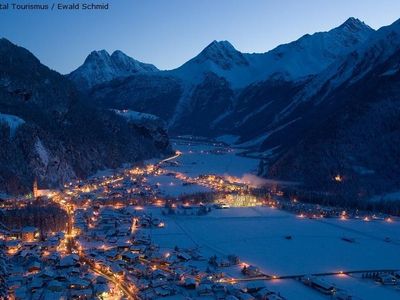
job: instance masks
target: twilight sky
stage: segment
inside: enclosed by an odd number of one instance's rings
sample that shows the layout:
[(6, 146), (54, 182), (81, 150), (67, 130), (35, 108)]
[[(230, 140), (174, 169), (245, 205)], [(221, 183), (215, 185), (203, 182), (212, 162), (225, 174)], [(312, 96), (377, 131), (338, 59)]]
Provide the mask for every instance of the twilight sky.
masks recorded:
[[(400, 17), (400, 0), (337, 0), (333, 1), (317, 0), (141, 0), (108, 0), (111, 7), (108, 11), (9, 11), (0, 10), (0, 37), (4, 37), (30, 50), (46, 65), (62, 73), (68, 73), (83, 63), (86, 56), (93, 50), (105, 49), (111, 52), (118, 49), (139, 60), (155, 64), (159, 69), (169, 69), (177, 67), (197, 54), (213, 40), (228, 40), (241, 52), (265, 52), (280, 44), (292, 41), (307, 33), (328, 30), (341, 24), (350, 16), (357, 17), (375, 29), (393, 22)], [(47, 0), (37, 0), (29, 3), (54, 3)], [(107, 0), (88, 0), (84, 3), (93, 2), (103, 3)], [(9, 1), (16, 3), (23, 3), (26, 1)], [(1, 4), (8, 0), (0, 0)], [(66, 0), (62, 3), (74, 2)]]

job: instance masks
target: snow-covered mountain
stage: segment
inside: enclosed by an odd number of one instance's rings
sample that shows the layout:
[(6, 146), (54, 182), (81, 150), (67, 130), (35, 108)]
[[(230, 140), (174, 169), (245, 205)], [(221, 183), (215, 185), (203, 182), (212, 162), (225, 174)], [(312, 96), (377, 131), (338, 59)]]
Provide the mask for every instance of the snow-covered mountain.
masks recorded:
[(354, 18), (350, 18), (338, 27), (326, 32), (320, 32), (310, 35), (308, 34), (293, 42), (279, 46), (268, 52), (256, 54), (242, 53), (237, 50), (227, 41), (214, 41), (205, 48), (201, 53), (178, 68), (167, 72), (167, 74), (175, 76), (193, 84), (201, 82), (205, 74), (212, 72), (228, 81), (234, 89), (244, 87), (254, 82), (266, 80), (272, 76), (289, 80), (297, 80), (301, 78), (319, 73), (338, 58), (347, 54), (366, 41), (374, 30), (360, 20)]
[(373, 34), (374, 30), (360, 20), (353, 18), (349, 18), (340, 26), (326, 32), (318, 32), (311, 35), (307, 34), (295, 41), (287, 44), (281, 45), (263, 55), (255, 54), (249, 56), (253, 60), (255, 65), (261, 65), (261, 69), (267, 69), (263, 75), (266, 79), (268, 75), (278, 74), (286, 80), (296, 80), (302, 77), (319, 73), (333, 62), (358, 48)]
[[(214, 41), (195, 57), (176, 69), (168, 71), (159, 71), (153, 66), (140, 63), (117, 51), (110, 55), (106, 51), (92, 52), (82, 66), (68, 76), (81, 90), (85, 90), (91, 101), (87, 104), (109, 112), (103, 117), (128, 120), (129, 126), (136, 126), (135, 130), (149, 130), (149, 126), (143, 127), (142, 120), (148, 120), (149, 114), (157, 116), (156, 128), (150, 127), (155, 148), (168, 149), (164, 130), (158, 131), (159, 123), (167, 122), (171, 134), (190, 134), (214, 137), (230, 134), (238, 137), (236, 143), (253, 152), (264, 155), (259, 173), (265, 176), (305, 183), (309, 190), (321, 190), (348, 199), (358, 199), (368, 194), (398, 190), (400, 185), (399, 160), (400, 129), (399, 125), (400, 113), (400, 21), (376, 31), (355, 18), (349, 18), (345, 23), (331, 30), (304, 36), (293, 42), (279, 46), (269, 52), (258, 54), (249, 54), (238, 51), (227, 41)], [(65, 101), (52, 101), (57, 92), (67, 90), (59, 87), (72, 85), (71, 81), (59, 79), (59, 85), (45, 83), (50, 79), (37, 78), (37, 83), (49, 96), (40, 97), (27, 85), (13, 87), (5, 76), (0, 83), (10, 102), (13, 98), (40, 106), (40, 110), (64, 120), (64, 116), (72, 117), (68, 95), (64, 95)], [(4, 114), (17, 116), (26, 122), (15, 130), (16, 137), (30, 124), (27, 115), (5, 110)], [(7, 133), (3, 141), (10, 142), (10, 124), (8, 116), (6, 122), (0, 122)], [(339, 186), (331, 179), (340, 173), (347, 183)], [(2, 61), (5, 69), (15, 68), (14, 62), (6, 59)], [(27, 64), (34, 64), (28, 60), (17, 67), (25, 70)], [(25, 78), (25, 73), (20, 70), (19, 75), (32, 83), (32, 76)], [(91, 129), (84, 125), (86, 135), (91, 135)], [(47, 146), (47, 140), (43, 136), (42, 145)], [(110, 110), (118, 113), (109, 115)], [(78, 110), (76, 114), (84, 114)]]
[[(245, 120), (251, 121), (254, 114), (262, 115), (265, 110), (269, 110), (275, 106), (267, 107), (265, 99), (259, 98), (253, 103), (244, 104), (239, 98), (247, 99), (246, 95), (251, 91), (253, 85), (259, 86), (264, 82), (269, 82), (270, 95), (276, 95), (277, 89), (286, 92), (281, 87), (282, 81), (298, 85), (321, 72), (334, 62), (360, 47), (375, 31), (359, 20), (354, 18), (350, 18), (338, 27), (326, 32), (322, 32), (306, 35), (291, 43), (281, 45), (266, 53), (256, 54), (242, 53), (234, 48), (228, 41), (214, 41), (195, 57), (176, 69), (172, 70), (147, 73), (143, 73), (108, 84), (96, 87), (92, 92), (96, 99), (110, 108), (129, 109), (155, 114), (167, 121), (172, 132), (179, 133), (208, 135), (224, 133), (225, 129), (233, 128), (235, 131), (240, 124), (234, 124), (228, 119)], [(161, 116), (157, 111), (157, 107), (163, 107), (170, 106)], [(157, 88), (151, 83), (157, 81)], [(246, 135), (245, 129), (239, 133)], [(238, 107), (242, 112), (236, 114)], [(160, 101), (157, 106), (156, 98)], [(279, 86), (274, 89), (275, 84)], [(264, 129), (263, 125), (260, 130)]]
[(82, 66), (69, 74), (68, 76), (80, 89), (85, 90), (89, 89), (98, 84), (110, 81), (117, 78), (130, 76), (139, 73), (155, 72), (159, 70), (153, 65), (140, 62), (128, 56), (121, 51), (115, 51), (110, 55), (105, 49), (100, 51), (92, 51), (86, 59)]
[[(264, 175), (284, 179), (301, 179), (306, 188), (319, 191), (328, 191), (335, 196), (333, 201), (350, 201), (358, 207), (371, 204), (364, 201), (375, 195), (398, 190), (400, 183), (399, 179), (400, 135), (400, 63), (400, 20), (391, 25), (381, 28), (375, 33), (360, 47), (335, 63), (306, 83), (292, 96), (292, 102), (283, 110), (286, 114), (277, 114), (283, 124), (300, 116), (298, 121), (266, 136), (259, 150), (274, 153), (273, 157), (265, 161)], [(344, 182), (339, 184), (332, 179), (335, 174), (341, 174)], [(378, 204), (390, 206), (390, 202)]]
[[(376, 31), (355, 18), (350, 18), (340, 26), (329, 31), (306, 35), (293, 42), (283, 45), (263, 54), (248, 54), (239, 52), (228, 42), (213, 42), (198, 55), (175, 70), (138, 75), (97, 87), (92, 92), (93, 100), (109, 108), (128, 109), (157, 115), (169, 123), (172, 134), (191, 134), (215, 137), (228, 134), (239, 137), (236, 143), (264, 157), (260, 170), (262, 175), (279, 179), (301, 182), (309, 189), (335, 195), (333, 201), (361, 201), (370, 195), (399, 190), (399, 166), (400, 120), (400, 20)], [(343, 184), (339, 185), (331, 178), (340, 173), (345, 178)]]

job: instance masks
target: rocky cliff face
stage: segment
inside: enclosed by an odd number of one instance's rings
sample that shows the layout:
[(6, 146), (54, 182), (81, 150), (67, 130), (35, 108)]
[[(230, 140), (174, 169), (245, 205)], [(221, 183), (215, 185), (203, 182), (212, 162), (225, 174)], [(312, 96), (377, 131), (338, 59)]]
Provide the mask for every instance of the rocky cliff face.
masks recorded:
[(0, 39), (0, 46), (0, 111), (0, 190), (9, 193), (22, 193), (30, 190), (35, 176), (39, 179), (41, 185), (55, 187), (73, 178), (84, 177), (102, 168), (117, 167), (124, 163), (167, 154), (171, 151), (166, 130), (159, 124), (132, 124), (122, 117), (107, 109), (102, 109), (93, 105), (79, 93), (68, 79), (44, 66), (27, 50), (17, 46), (4, 39)]

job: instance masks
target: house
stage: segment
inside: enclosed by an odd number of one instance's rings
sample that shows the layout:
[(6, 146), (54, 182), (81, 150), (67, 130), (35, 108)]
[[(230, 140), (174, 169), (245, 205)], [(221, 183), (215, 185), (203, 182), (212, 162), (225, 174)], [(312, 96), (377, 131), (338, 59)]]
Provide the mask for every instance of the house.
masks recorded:
[(155, 292), (157, 296), (164, 297), (168, 296), (174, 293), (173, 292), (171, 289), (160, 287), (158, 287), (154, 289), (154, 293)]
[(211, 296), (213, 293), (211, 284), (201, 283), (197, 288), (197, 292), (199, 295), (200, 296)]
[(384, 285), (397, 285), (397, 283), (398, 281), (396, 277), (390, 274), (385, 273), (383, 274), (378, 274), (376, 280)]
[(329, 295), (331, 295), (335, 293), (336, 291), (336, 287), (331, 284), (325, 281), (324, 280), (314, 276), (307, 276), (302, 278), (302, 282), (307, 285), (319, 291), (324, 294)]
[(36, 227), (26, 226), (27, 227), (23, 227), (21, 231), (21, 235), (22, 241), (27, 242), (32, 242), (37, 240), (39, 236), (39, 232), (37, 228)]
[(94, 286), (94, 293), (97, 298), (101, 298), (100, 297), (104, 299), (108, 298), (111, 296), (110, 293), (110, 289), (108, 285), (109, 284), (103, 283), (96, 283)]
[(252, 293), (258, 292), (259, 291), (263, 289), (265, 289), (266, 286), (265, 286), (264, 282), (260, 281), (252, 281), (247, 284), (246, 287), (247, 292)]
[(55, 280), (53, 280), (48, 283), (47, 288), (51, 291), (56, 292), (60, 292), (66, 289), (63, 283), (59, 281)]
[(249, 266), (244, 266), (242, 270), (242, 273), (247, 276), (252, 277), (254, 277), (262, 275), (261, 271), (256, 267), (251, 265)]
[(275, 294), (271, 294), (267, 296), (268, 297), (264, 299), (268, 300), (285, 300), (285, 298), (283, 298), (283, 297), (279, 295), (274, 293)]
[(196, 287), (196, 282), (194, 278), (190, 277), (186, 277), (184, 280), (183, 285), (185, 288), (190, 289), (195, 289)]
[(28, 268), (27, 268), (29, 272), (37, 272), (41, 270), (41, 265), (39, 261), (32, 261), (28, 266)]
[(59, 266), (61, 268), (65, 268), (74, 266), (78, 264), (79, 257), (77, 255), (73, 254), (69, 255), (68, 255), (60, 259)]
[(39, 289), (43, 287), (44, 282), (42, 278), (38, 276), (35, 276), (32, 280), (30, 284), (29, 285), (31, 291), (33, 291)]
[(110, 266), (110, 270), (113, 274), (122, 276), (123, 274), (124, 276), (124, 271), (119, 265), (115, 263), (111, 263)]
[(189, 261), (191, 258), (192, 257), (188, 254), (183, 252), (179, 252), (176, 254), (177, 258), (178, 258), (183, 261)]
[(245, 293), (241, 292), (243, 293), (240, 293), (237, 295), (240, 300), (255, 300), (255, 299), (252, 295)]
[(10, 240), (5, 242), (5, 250), (10, 254), (14, 254), (19, 251), (19, 250), (21, 247), (21, 242), (18, 240)]
[(72, 289), (80, 289), (82, 290), (87, 289), (89, 288), (91, 283), (89, 281), (82, 279), (78, 277), (73, 277), (69, 279), (69, 288)]
[(71, 295), (72, 298), (81, 299), (91, 299), (93, 294), (92, 289), (84, 289), (82, 290), (72, 290), (70, 291)]

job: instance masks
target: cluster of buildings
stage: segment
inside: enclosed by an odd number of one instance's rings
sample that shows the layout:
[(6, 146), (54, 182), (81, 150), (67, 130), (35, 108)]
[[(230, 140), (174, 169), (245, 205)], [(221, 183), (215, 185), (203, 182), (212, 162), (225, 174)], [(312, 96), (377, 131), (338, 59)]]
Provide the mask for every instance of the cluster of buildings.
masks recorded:
[(161, 249), (153, 243), (146, 230), (162, 230), (164, 223), (161, 219), (148, 213), (139, 206), (128, 206), (121, 208), (117, 208), (110, 206), (101, 206), (103, 207), (83, 210), (79, 209), (75, 211), (74, 231), (79, 233), (75, 237), (77, 253), (86, 264), (91, 268), (125, 288), (141, 299), (157, 299), (167, 297), (175, 297), (172, 299), (185, 299), (185, 297), (211, 297), (217, 299), (285, 299), (264, 287), (252, 285), (232, 284), (229, 277), (224, 276), (224, 268), (235, 266), (240, 269), (239, 259), (235, 257), (222, 258), (213, 256), (210, 260), (202, 256), (198, 249), (185, 249), (176, 247), (172, 249)]
[(86, 266), (81, 262), (79, 256), (72, 254), (68, 255), (64, 250), (63, 245), (65, 242), (65, 233), (59, 232), (47, 237), (45, 241), (39, 239), (37, 228), (27, 227), (21, 230), (21, 233), (17, 238), (13, 232), (3, 233), (0, 239), (0, 250), (2, 253), (0, 261), (0, 278), (1, 291), (8, 296), (3, 298), (0, 293), (0, 299), (89, 299), (118, 294), (114, 287), (94, 273)]
[[(49, 200), (69, 216), (64, 230), (43, 232), (34, 227), (28, 226), (15, 230), (0, 227), (0, 299), (8, 297), (12, 299), (115, 299), (123, 298), (134, 299), (187, 299), (200, 297), (216, 299), (239, 300), (284, 300), (283, 296), (267, 288), (263, 281), (253, 281), (254, 277), (268, 277), (256, 267), (242, 264), (236, 256), (221, 257), (213, 256), (207, 259), (198, 248), (160, 248), (152, 241), (150, 233), (165, 228), (162, 214), (191, 215), (205, 215), (212, 209), (223, 209), (232, 206), (245, 206), (266, 205), (292, 212), (303, 218), (359, 218), (370, 220), (380, 218), (391, 221), (390, 216), (378, 215), (365, 215), (357, 211), (351, 212), (310, 204), (299, 203), (293, 199), (284, 201), (271, 200), (254, 195), (250, 187), (234, 177), (207, 175), (192, 178), (178, 172), (165, 171), (158, 164), (121, 170), (115, 174), (70, 183), (60, 192), (52, 191), (44, 194)], [(171, 175), (185, 183), (205, 186), (225, 197), (216, 204), (203, 204), (199, 201), (186, 202), (175, 199), (161, 200), (158, 185), (149, 183), (148, 176)], [(330, 294), (335, 293), (328, 284), (318, 278), (304, 278), (303, 283)], [(397, 282), (399, 277), (395, 274), (380, 275), (375, 279), (385, 284)], [(153, 214), (142, 206), (150, 204), (161, 208), (158, 214)], [(2, 209), (10, 209), (11, 202), (2, 201)], [(34, 185), (34, 196), (43, 196)], [(227, 271), (237, 273), (237, 278), (226, 275)], [(27, 206), (29, 200), (17, 202)], [(228, 150), (220, 149), (221, 154)]]
[(296, 198), (290, 199), (281, 198), (278, 200), (270, 199), (266, 200), (263, 204), (273, 208), (277, 208), (296, 214), (300, 218), (318, 219), (321, 218), (337, 218), (341, 220), (353, 219), (357, 219), (362, 220), (367, 222), (376, 220), (389, 222), (393, 222), (396, 218), (387, 214), (378, 212), (372, 213), (371, 212), (354, 209), (344, 209), (339, 207), (325, 206), (317, 204), (300, 202), (295, 199)]

